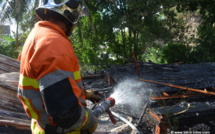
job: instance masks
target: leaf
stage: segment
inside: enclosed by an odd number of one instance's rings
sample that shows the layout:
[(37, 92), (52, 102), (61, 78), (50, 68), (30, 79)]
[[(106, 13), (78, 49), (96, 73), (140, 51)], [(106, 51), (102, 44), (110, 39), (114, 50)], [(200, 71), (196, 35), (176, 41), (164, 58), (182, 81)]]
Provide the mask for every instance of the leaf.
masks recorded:
[(12, 42), (15, 41), (12, 37), (8, 37), (4, 35), (3, 34), (3, 38), (7, 40), (8, 42)]

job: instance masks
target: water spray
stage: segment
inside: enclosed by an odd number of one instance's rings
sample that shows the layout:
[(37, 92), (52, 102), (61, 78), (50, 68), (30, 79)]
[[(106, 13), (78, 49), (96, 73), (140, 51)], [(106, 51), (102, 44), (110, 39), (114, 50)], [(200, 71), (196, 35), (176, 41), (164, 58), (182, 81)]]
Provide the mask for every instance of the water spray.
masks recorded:
[(125, 105), (130, 107), (137, 112), (142, 110), (142, 104), (150, 103), (150, 97), (151, 89), (145, 88), (145, 83), (143, 83), (134, 79), (126, 79), (122, 81), (115, 86), (113, 92), (110, 96), (114, 98), (115, 98), (116, 104), (116, 106)]

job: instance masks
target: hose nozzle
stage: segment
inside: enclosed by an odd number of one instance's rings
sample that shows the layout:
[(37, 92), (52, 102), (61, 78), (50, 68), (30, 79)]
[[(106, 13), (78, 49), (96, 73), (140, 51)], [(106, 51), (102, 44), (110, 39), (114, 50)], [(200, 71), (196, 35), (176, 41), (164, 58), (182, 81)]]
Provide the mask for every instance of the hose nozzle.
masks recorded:
[(96, 108), (93, 112), (93, 114), (97, 117), (101, 116), (103, 113), (107, 112), (110, 117), (111, 120), (115, 125), (116, 121), (113, 116), (110, 110), (109, 109), (109, 108), (114, 106), (115, 104), (115, 99), (111, 97), (110, 97), (108, 98), (104, 101), (102, 102), (100, 106)]
[(112, 97), (107, 98), (106, 100), (110, 101), (110, 107), (113, 107), (115, 104), (115, 99)]

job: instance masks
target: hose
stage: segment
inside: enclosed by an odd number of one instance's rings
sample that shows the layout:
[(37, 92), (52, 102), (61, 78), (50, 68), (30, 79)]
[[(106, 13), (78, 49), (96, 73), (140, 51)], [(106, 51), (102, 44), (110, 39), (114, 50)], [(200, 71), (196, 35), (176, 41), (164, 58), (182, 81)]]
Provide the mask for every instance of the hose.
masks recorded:
[(135, 134), (139, 134), (140, 133), (138, 129), (130, 122), (118, 114), (112, 111), (110, 112), (116, 117), (124, 122), (129, 125), (132, 129), (133, 130), (137, 133)]

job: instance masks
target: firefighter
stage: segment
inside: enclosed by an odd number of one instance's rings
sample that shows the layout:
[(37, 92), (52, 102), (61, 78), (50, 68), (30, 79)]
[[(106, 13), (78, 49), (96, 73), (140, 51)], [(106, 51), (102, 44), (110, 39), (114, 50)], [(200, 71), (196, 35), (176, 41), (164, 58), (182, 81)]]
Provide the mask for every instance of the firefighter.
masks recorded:
[(20, 60), (20, 74), (18, 90), (18, 96), (22, 103), (26, 113), (31, 119), (31, 130), (33, 134), (72, 134), (93, 133), (97, 127), (98, 121), (89, 109), (86, 108), (86, 99), (94, 101), (99, 101), (102, 97), (91, 90), (84, 90), (82, 83), (79, 64), (73, 48), (68, 38), (79, 18), (82, 8), (82, 2), (79, 0), (40, 0), (39, 7), (35, 9), (36, 14), (41, 20), (37, 22), (27, 38), (18, 59)]

